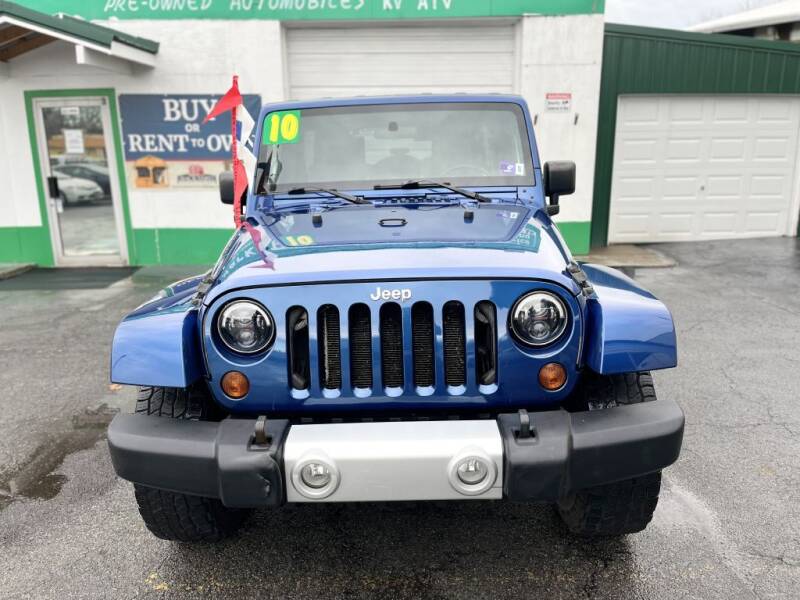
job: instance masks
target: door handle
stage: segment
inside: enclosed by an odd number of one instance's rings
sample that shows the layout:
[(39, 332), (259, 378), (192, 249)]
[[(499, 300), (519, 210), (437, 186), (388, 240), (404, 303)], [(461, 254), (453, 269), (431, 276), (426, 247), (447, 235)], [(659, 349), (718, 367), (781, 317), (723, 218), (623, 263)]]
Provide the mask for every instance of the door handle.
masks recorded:
[(54, 176), (50, 176), (47, 178), (48, 194), (51, 199), (56, 199), (60, 196), (60, 192), (58, 184), (58, 178)]

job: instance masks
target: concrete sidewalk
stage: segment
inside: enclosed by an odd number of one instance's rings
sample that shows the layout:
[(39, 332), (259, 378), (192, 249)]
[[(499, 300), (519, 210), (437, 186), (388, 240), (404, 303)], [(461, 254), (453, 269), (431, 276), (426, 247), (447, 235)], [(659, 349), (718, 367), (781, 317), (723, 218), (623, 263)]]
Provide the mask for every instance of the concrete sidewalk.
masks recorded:
[(577, 261), (604, 265), (616, 268), (657, 268), (672, 267), (677, 264), (676, 260), (656, 249), (651, 246), (647, 246), (627, 244), (620, 244), (594, 249), (588, 254), (575, 257)]

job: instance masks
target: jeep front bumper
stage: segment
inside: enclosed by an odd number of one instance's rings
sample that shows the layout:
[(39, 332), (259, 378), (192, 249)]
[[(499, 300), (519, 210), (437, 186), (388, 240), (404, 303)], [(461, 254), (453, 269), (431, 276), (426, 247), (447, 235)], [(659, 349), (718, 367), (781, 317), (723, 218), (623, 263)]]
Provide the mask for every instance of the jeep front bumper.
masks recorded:
[[(255, 434), (256, 419), (229, 418), (217, 423), (185, 421), (138, 415), (116, 415), (109, 428), (108, 439), (114, 469), (120, 477), (141, 485), (219, 499), (228, 507), (278, 506), (286, 502), (422, 500), (506, 498), (517, 501), (557, 501), (573, 491), (651, 473), (674, 463), (680, 451), (684, 422), (683, 412), (673, 400), (657, 401), (590, 412), (569, 413), (563, 410), (530, 413), (530, 435), (526, 435), (518, 413), (501, 414), (494, 420), (372, 422), (294, 425), (285, 420), (269, 420), (266, 424), (267, 443), (258, 443)], [(320, 495), (304, 487), (299, 477), (300, 469), (310, 462), (330, 467), (336, 481)], [(483, 486), (463, 486), (454, 472), (460, 460), (478, 458), (489, 470)]]

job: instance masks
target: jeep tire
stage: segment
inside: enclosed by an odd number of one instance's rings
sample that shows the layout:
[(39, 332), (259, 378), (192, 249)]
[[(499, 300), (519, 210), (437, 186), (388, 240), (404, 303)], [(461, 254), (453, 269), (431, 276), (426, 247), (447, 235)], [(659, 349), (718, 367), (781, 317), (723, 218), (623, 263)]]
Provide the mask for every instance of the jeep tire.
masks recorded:
[[(661, 479), (661, 471), (638, 477), (582, 490), (571, 494), (556, 506), (563, 521), (571, 532), (580, 536), (618, 536), (643, 531), (651, 520), (658, 501)], [(578, 393), (587, 408), (601, 409), (656, 400), (652, 377), (648, 372), (606, 376), (588, 375), (582, 382)]]
[[(232, 535), (238, 530), (249, 511), (225, 507), (218, 499), (182, 494), (134, 484), (134, 491), (140, 514), (146, 526), (156, 537), (166, 540), (185, 542), (216, 542)], [(170, 418), (193, 420), (214, 420), (214, 406), (205, 389), (198, 386), (188, 389), (153, 387), (140, 387), (135, 413)]]

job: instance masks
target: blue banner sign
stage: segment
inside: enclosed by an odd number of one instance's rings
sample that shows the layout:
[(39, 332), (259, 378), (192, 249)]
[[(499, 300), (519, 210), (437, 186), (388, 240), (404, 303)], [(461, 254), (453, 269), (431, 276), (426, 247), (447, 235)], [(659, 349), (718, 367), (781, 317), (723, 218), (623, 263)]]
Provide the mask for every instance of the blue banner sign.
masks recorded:
[[(120, 94), (119, 99), (123, 136), (123, 143), (126, 160), (130, 161), (152, 156), (165, 160), (189, 160), (220, 161), (229, 160), (231, 156), (231, 118), (229, 112), (203, 125), (203, 120), (221, 95), (183, 94)], [(246, 110), (257, 120), (261, 105), (260, 95), (243, 95)]]

